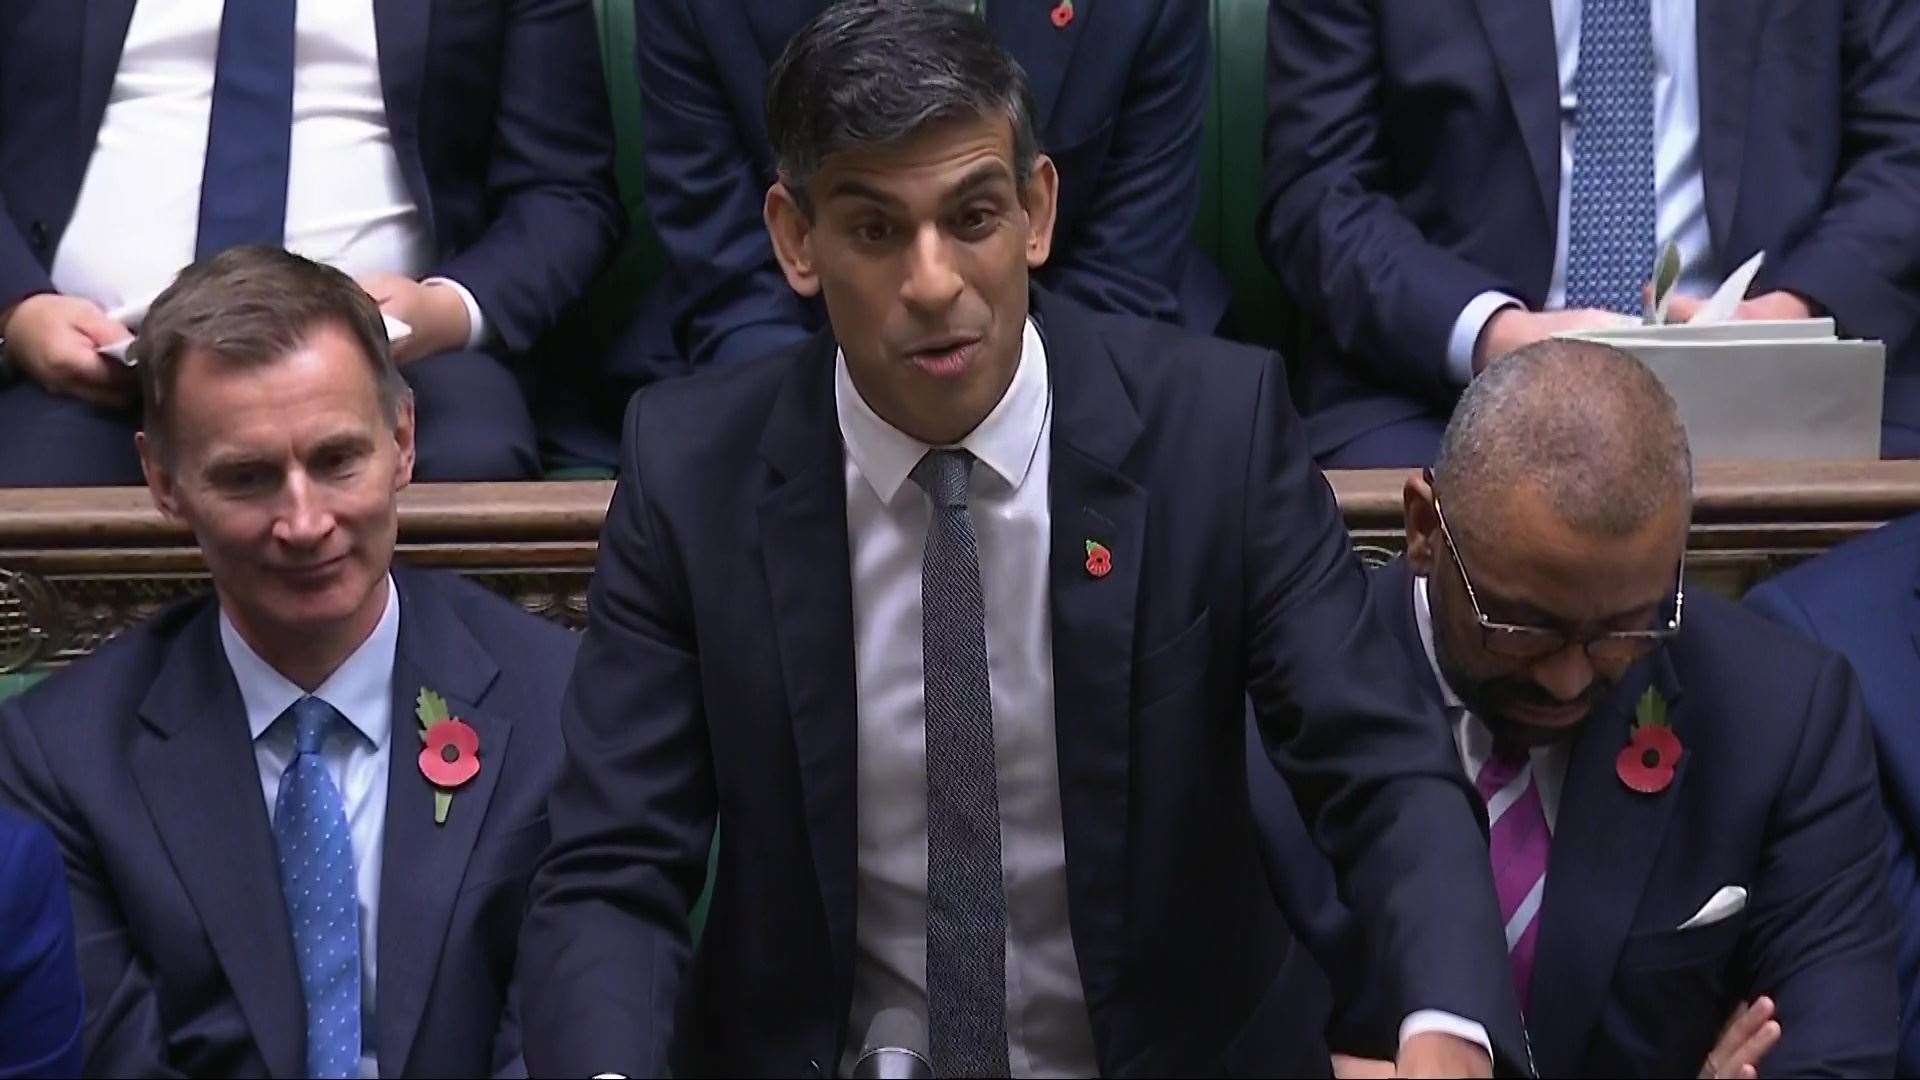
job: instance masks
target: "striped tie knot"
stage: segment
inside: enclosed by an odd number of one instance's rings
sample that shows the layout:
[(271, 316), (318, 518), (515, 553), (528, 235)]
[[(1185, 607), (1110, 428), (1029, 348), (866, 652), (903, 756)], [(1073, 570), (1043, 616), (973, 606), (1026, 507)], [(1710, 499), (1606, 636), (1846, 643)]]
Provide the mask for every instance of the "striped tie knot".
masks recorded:
[(910, 476), (927, 494), (935, 507), (942, 510), (965, 509), (968, 504), (968, 483), (975, 456), (964, 450), (929, 450), (913, 470)]

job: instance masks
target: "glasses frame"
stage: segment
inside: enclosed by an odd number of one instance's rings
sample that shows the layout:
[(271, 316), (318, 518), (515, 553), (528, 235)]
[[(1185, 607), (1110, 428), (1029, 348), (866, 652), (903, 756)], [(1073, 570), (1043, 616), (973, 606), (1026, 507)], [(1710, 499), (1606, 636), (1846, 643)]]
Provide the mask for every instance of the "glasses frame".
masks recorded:
[[(1432, 502), (1443, 537), (1464, 586), (1481, 632), (1481, 646), (1489, 653), (1515, 660), (1538, 661), (1558, 654), (1573, 644), (1579, 644), (1589, 661), (1607, 660), (1594, 654), (1595, 644), (1623, 646), (1633, 654), (1628, 662), (1643, 658), (1677, 635), (1681, 627), (1684, 607), (1685, 548), (1681, 552), (1673, 597), (1673, 617), (1662, 627), (1633, 631), (1612, 631), (1578, 638), (1559, 628), (1501, 622), (1488, 618), (1478, 601), (1476, 591), (1450, 531), (1437, 492)], [(1542, 648), (1517, 650), (1495, 644), (1500, 635), (1523, 639), (1531, 638), (1542, 642)]]

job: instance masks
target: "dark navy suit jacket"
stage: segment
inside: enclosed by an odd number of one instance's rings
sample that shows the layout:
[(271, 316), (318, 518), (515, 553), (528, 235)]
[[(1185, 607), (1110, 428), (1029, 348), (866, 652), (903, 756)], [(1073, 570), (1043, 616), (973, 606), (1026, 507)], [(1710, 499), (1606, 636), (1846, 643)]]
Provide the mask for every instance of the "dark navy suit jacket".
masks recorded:
[(1920, 730), (1915, 723), (1920, 695), (1920, 517), (1910, 517), (1838, 548), (1816, 560), (1762, 583), (1746, 595), (1750, 607), (1845, 655), (1858, 674), (1869, 719), (1873, 726), (1886, 808), (1893, 826), (1889, 833), (1890, 887), (1900, 925), (1899, 972), (1903, 1006), (1898, 1075), (1920, 1076), (1920, 861)]
[(0, 810), (0, 1077), (77, 1077), (81, 1071), (83, 1000), (75, 957), (73, 918), (58, 849), (44, 827), (33, 821)]
[[(1077, 0), (1069, 25), (1057, 29), (1043, 0), (986, 0), (985, 18), (1001, 43), (1022, 65), (1032, 86), (1040, 145), (1058, 163), (1062, 185), (1052, 258), (1038, 280), (1097, 309), (1174, 320), (1205, 331), (1218, 325), (1228, 301), (1225, 280), (1188, 239), (1198, 202), (1200, 153), (1210, 65), (1207, 5), (1199, 0)], [(804, 341), (824, 324), (823, 309), (792, 294), (778, 270), (762, 218), (763, 199), (775, 175), (763, 108), (767, 71), (794, 33), (827, 6), (824, 0), (634, 0), (644, 117), (647, 207), (671, 263), (611, 361), (625, 382), (642, 383), (712, 362), (757, 360)]]
[[(1267, 257), (1313, 330), (1299, 354), (1296, 382), (1316, 454), (1364, 432), (1423, 412), (1444, 421), (1459, 393), (1445, 373), (1446, 343), (1462, 306), (1483, 290), (1500, 289), (1538, 308), (1549, 287), (1555, 243), (1561, 133), (1552, 6), (1543, 0), (1422, 0), (1418, 3), (1276, 0), (1270, 7), (1266, 206), (1261, 229)], [(1700, 148), (1715, 275), (1724, 276), (1757, 250), (1768, 254), (1754, 293), (1785, 287), (1811, 298), (1835, 316), (1843, 333), (1887, 342), (1887, 418), (1920, 428), (1920, 29), (1920, 7), (1907, 0), (1698, 0)]]
[[(1885, 888), (1884, 834), (1873, 749), (1855, 681), (1845, 661), (1706, 591), (1688, 594), (1679, 638), (1636, 666), (1577, 734), (1563, 785), (1541, 911), (1528, 1029), (1540, 1076), (1695, 1076), (1735, 1004), (1763, 993), (1775, 998), (1784, 1035), (1760, 1069), (1764, 1075), (1889, 1075), (1897, 1031), (1893, 919)], [(1630, 790), (1616, 773), (1616, 758), (1628, 742), (1637, 704), (1650, 686), (1664, 698), (1684, 752), (1669, 787), (1651, 796)], [(1419, 660), (1423, 689), (1439, 696), (1416, 629), (1408, 567), (1400, 560), (1375, 572), (1374, 605), (1401, 650)], [(1680, 929), (1723, 885), (1748, 889), (1745, 910), (1718, 923)]]
[[(1330, 493), (1306, 455), (1276, 357), (1137, 318), (1103, 315), (1035, 291), (1053, 389), (1049, 606), (1071, 931), (1103, 1075), (1281, 1075), (1326, 1070), (1318, 1025), (1290, 1012), (1301, 993), (1277, 977), (1292, 946), (1258, 855), (1245, 775), (1247, 694), (1286, 774), (1390, 947), (1386, 981), (1399, 1001), (1482, 1020), (1507, 1062), (1525, 1061), (1475, 810), (1434, 708), (1416, 690), (1365, 604), (1366, 584)], [(826, 335), (786, 353), (654, 385), (630, 406), (622, 471), (601, 544), (586, 635), (563, 722), (569, 764), (551, 803), (555, 842), (536, 877), (522, 948), (527, 1062), (537, 1075), (659, 1074), (670, 1062), (676, 1075), (824, 1075), (847, 1041), (856, 917), (856, 690), (843, 454), (833, 395), (834, 341)], [(689, 978), (688, 911), (701, 889), (716, 821), (721, 833), (711, 911)], [(1089, 538), (1113, 551), (1112, 572), (1097, 579), (1084, 570)]]
[[(405, 182), (433, 237), (431, 274), (453, 278), (471, 291), (503, 349), (522, 353), (603, 267), (625, 224), (612, 179), (612, 133), (591, 5), (587, 0), (373, 0), (387, 118)], [(136, 0), (9, 0), (0, 6), (0, 310), (34, 292), (51, 291), (48, 269), (72, 214), (103, 117)], [(198, 160), (176, 163), (198, 171)]]
[[(87, 992), (87, 1072), (94, 1075), (299, 1076), (305, 1073), (304, 1004), (254, 752), (239, 693), (219, 640), (216, 606), (205, 598), (174, 607), (0, 709), (0, 797), (45, 820), (61, 844), (74, 897), (81, 969)], [(401, 599), (381, 885), (374, 1043), (383, 1076), (477, 1076), (518, 1071), (519, 1030), (509, 992), (527, 882), (548, 836), (544, 802), (561, 762), (556, 719), (577, 639), (475, 586), (447, 575), (394, 568)], [(414, 765), (420, 747), (414, 700), (422, 687), (435, 689), (479, 734), (481, 771), (455, 794), (445, 825), (434, 824), (433, 790)]]

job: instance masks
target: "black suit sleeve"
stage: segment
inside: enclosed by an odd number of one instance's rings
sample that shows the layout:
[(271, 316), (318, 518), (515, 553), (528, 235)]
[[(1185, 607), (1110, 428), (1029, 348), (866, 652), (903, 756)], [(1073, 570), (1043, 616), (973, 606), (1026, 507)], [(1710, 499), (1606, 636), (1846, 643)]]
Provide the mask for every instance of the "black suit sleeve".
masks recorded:
[(664, 1075), (678, 989), (690, 954), (688, 915), (703, 885), (716, 811), (716, 792), (692, 623), (676, 555), (648, 503), (636, 433), (645, 427), (645, 391), (629, 407), (622, 473), (608, 514), (590, 597), (589, 620), (561, 717), (567, 760), (549, 804), (553, 840), (532, 883), (519, 963), (525, 1059), (532, 1075)]
[[(1832, 183), (1825, 211), (1783, 252), (1771, 253), (1754, 291), (1785, 288), (1809, 297), (1834, 316), (1845, 334), (1886, 341), (1889, 358), (1907, 354), (1920, 320), (1920, 130), (1920, 6), (1905, 0), (1845, 0), (1839, 68), (1845, 84), (1839, 89), (1842, 164)], [(1767, 123), (1766, 109), (1759, 108), (1753, 122)]]
[(1354, 555), (1331, 492), (1311, 462), (1286, 393), (1279, 360), (1265, 367), (1254, 418), (1246, 483), (1245, 566), (1249, 689), (1267, 746), (1300, 801), (1304, 818), (1335, 867), (1342, 893), (1377, 951), (1396, 1024), (1413, 1010), (1441, 1010), (1484, 1024), (1504, 1067), (1519, 1072), (1527, 1060), (1476, 800), (1463, 778), (1443, 717), (1421, 693), (1408, 660), (1366, 598), (1370, 583)]
[(75, 937), (86, 1006), (86, 1075), (176, 1077), (184, 1075), (170, 1066), (157, 989), (147, 965), (134, 948), (132, 936), (96, 848), (91, 829), (69, 805), (49, 767), (36, 732), (16, 703), (0, 708), (0, 800), (43, 822), (55, 837), (65, 863), (73, 910)]
[(762, 206), (769, 184), (757, 165), (763, 150), (748, 144), (722, 82), (718, 64), (699, 33), (688, 5), (706, 0), (634, 0), (639, 83), (646, 127), (644, 158), (650, 220), (681, 282), (682, 308), (673, 312), (673, 342), (691, 365), (757, 360), (808, 338), (811, 316), (780, 273), (763, 221)]
[(1782, 1039), (1763, 1064), (1765, 1074), (1793, 1076), (1892, 1076), (1899, 1022), (1894, 964), (1894, 921), (1886, 891), (1885, 817), (1877, 787), (1874, 754), (1856, 680), (1842, 659), (1828, 659), (1805, 705), (1802, 741), (1770, 817), (1767, 846), (1752, 886), (1743, 949), (1752, 966), (1750, 986), (1775, 998)]
[(477, 240), (431, 271), (460, 283), (472, 293), (492, 332), (508, 352), (525, 352), (566, 306), (577, 300), (607, 261), (625, 226), (613, 178), (613, 134), (591, 3), (586, 0), (513, 0), (502, 33), (498, 75), (500, 88), (485, 181), (491, 221)]
[(1266, 256), (1292, 301), (1375, 381), (1427, 399), (1450, 411), (1458, 392), (1447, 371), (1447, 347), (1462, 308), (1481, 293), (1495, 290), (1521, 296), (1517, 287), (1428, 241), (1386, 188), (1393, 170), (1382, 129), (1383, 64), (1372, 0), (1273, 0), (1269, 8), (1265, 203), (1259, 229)]

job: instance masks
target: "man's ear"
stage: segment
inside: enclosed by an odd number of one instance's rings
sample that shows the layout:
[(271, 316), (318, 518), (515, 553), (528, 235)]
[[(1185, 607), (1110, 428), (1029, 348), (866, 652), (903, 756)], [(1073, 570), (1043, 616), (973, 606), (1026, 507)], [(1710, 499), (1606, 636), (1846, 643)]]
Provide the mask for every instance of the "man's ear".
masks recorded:
[(1422, 473), (1416, 473), (1408, 477), (1403, 494), (1404, 515), (1407, 559), (1410, 570), (1417, 576), (1429, 576), (1433, 572), (1437, 555), (1439, 524), (1437, 505), (1430, 480)]
[(171, 470), (164, 462), (153, 440), (149, 438), (145, 431), (136, 431), (134, 438), (144, 477), (153, 503), (162, 515), (172, 520), (181, 520), (176, 484)]
[(1028, 227), (1025, 245), (1026, 259), (1029, 269), (1039, 269), (1050, 256), (1052, 236), (1056, 220), (1059, 179), (1056, 167), (1046, 154), (1038, 154), (1035, 159), (1023, 195), (1023, 205), (1027, 215)]
[(413, 396), (409, 393), (401, 401), (393, 434), (398, 450), (392, 489), (397, 492), (406, 487), (411, 481), (416, 459), (416, 417)]
[(800, 206), (794, 194), (783, 182), (777, 180), (768, 190), (763, 207), (763, 216), (777, 260), (790, 287), (800, 296), (811, 298), (819, 294), (820, 282), (814, 267), (810, 244), (812, 223)]

